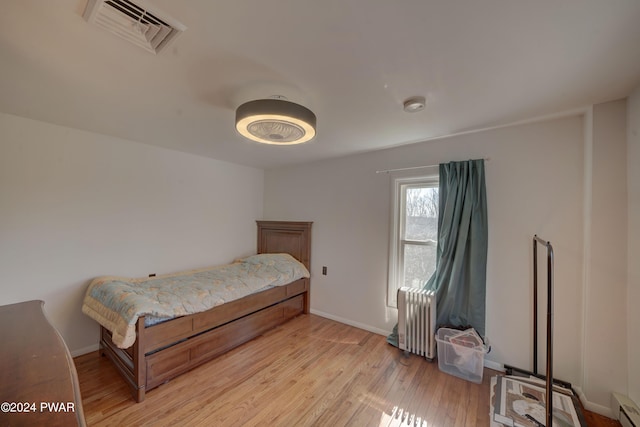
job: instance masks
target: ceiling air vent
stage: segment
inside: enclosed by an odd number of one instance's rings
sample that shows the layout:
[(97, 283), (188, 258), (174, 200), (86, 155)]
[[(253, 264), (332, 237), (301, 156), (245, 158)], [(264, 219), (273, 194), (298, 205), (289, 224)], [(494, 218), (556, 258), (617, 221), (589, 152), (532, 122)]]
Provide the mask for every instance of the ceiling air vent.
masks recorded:
[(146, 50), (155, 54), (160, 51), (186, 29), (184, 25), (171, 18), (136, 4), (128, 0), (88, 0), (83, 16), (87, 21), (101, 28), (105, 29), (126, 40)]

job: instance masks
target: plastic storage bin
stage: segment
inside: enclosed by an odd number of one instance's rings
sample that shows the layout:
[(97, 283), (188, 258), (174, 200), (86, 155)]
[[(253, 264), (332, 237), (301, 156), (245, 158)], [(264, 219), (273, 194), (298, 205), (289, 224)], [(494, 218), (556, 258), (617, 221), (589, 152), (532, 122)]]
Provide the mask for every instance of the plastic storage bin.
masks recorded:
[(436, 340), (437, 342), (438, 364), (440, 370), (448, 374), (456, 376), (475, 383), (481, 383), (483, 378), (484, 356), (489, 350), (489, 345), (484, 343), (473, 329), (464, 331), (446, 328), (440, 328), (437, 332)]

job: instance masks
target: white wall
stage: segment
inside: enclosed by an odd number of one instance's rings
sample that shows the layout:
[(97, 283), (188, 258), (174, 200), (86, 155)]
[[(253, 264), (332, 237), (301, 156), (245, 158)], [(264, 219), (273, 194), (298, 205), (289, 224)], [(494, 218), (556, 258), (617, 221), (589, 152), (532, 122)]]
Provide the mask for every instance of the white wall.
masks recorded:
[(593, 107), (591, 161), (586, 177), (591, 183), (590, 204), (588, 208), (586, 270), (585, 287), (586, 291), (584, 324), (585, 334), (583, 355), (584, 359), (584, 377), (582, 388), (589, 402), (609, 408), (612, 391), (627, 392), (627, 322), (626, 305), (627, 283), (627, 165), (626, 156), (627, 152), (626, 99), (597, 105)]
[(629, 389), (628, 394), (631, 399), (640, 404), (640, 277), (640, 131), (640, 86), (628, 97), (627, 116), (628, 121), (627, 144), (627, 154), (628, 226), (628, 279), (627, 296), (628, 318), (626, 323), (630, 326), (627, 333), (629, 374), (628, 384)]
[[(267, 171), (265, 175), (265, 217), (269, 219), (313, 220), (312, 285), (311, 307), (313, 311), (379, 332), (390, 331), (396, 321), (396, 309), (386, 309), (386, 295), (390, 204), (390, 177), (384, 174), (375, 174), (376, 170), (435, 164), (447, 161), (489, 157), (486, 167), (489, 229), (489, 247), (487, 277), (487, 333), (494, 347), (487, 359), (526, 368), (532, 367), (531, 331), (532, 325), (531, 277), (532, 237), (536, 233), (554, 244), (556, 255), (555, 371), (558, 377), (579, 384), (581, 380), (580, 333), (582, 320), (584, 139), (582, 116), (573, 117), (476, 133), (304, 165)], [(322, 266), (328, 266), (328, 276), (321, 275)]]
[(95, 276), (109, 274), (137, 277), (229, 262), (236, 257), (255, 253), (256, 231), (255, 220), (262, 218), (263, 198), (263, 171), (132, 142), (0, 113), (0, 305), (33, 299), (44, 299), (46, 313), (65, 339), (72, 353), (79, 354), (96, 347), (98, 339), (97, 324), (81, 313), (81, 302), (88, 282)]

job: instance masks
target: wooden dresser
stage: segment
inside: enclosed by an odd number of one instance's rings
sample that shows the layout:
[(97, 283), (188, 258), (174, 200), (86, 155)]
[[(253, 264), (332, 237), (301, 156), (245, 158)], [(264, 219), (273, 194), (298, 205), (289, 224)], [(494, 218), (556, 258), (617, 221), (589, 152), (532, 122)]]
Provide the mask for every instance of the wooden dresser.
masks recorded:
[(0, 426), (85, 426), (83, 411), (75, 365), (69, 352), (60, 334), (49, 322), (44, 314), (42, 301), (29, 301), (10, 305), (0, 306), (0, 322), (2, 326), (0, 334), (0, 406)]

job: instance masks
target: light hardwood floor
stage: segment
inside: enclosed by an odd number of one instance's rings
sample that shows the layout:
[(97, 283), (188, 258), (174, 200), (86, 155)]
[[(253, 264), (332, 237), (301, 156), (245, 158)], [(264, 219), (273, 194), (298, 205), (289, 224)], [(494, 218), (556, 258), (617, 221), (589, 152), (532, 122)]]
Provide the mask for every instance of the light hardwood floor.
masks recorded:
[[(302, 315), (252, 341), (149, 392), (144, 402), (136, 404), (124, 382), (107, 359), (95, 352), (75, 358), (79, 378), (86, 420), (89, 426), (132, 426), (137, 425), (160, 426), (306, 426), (406, 426), (410, 425), (436, 427), (489, 425), (489, 379), (497, 372), (485, 369), (483, 384), (475, 384), (440, 372), (437, 365), (415, 355), (407, 355), (387, 344), (384, 337), (313, 315)], [(594, 426), (616, 425), (596, 417), (588, 423)]]

